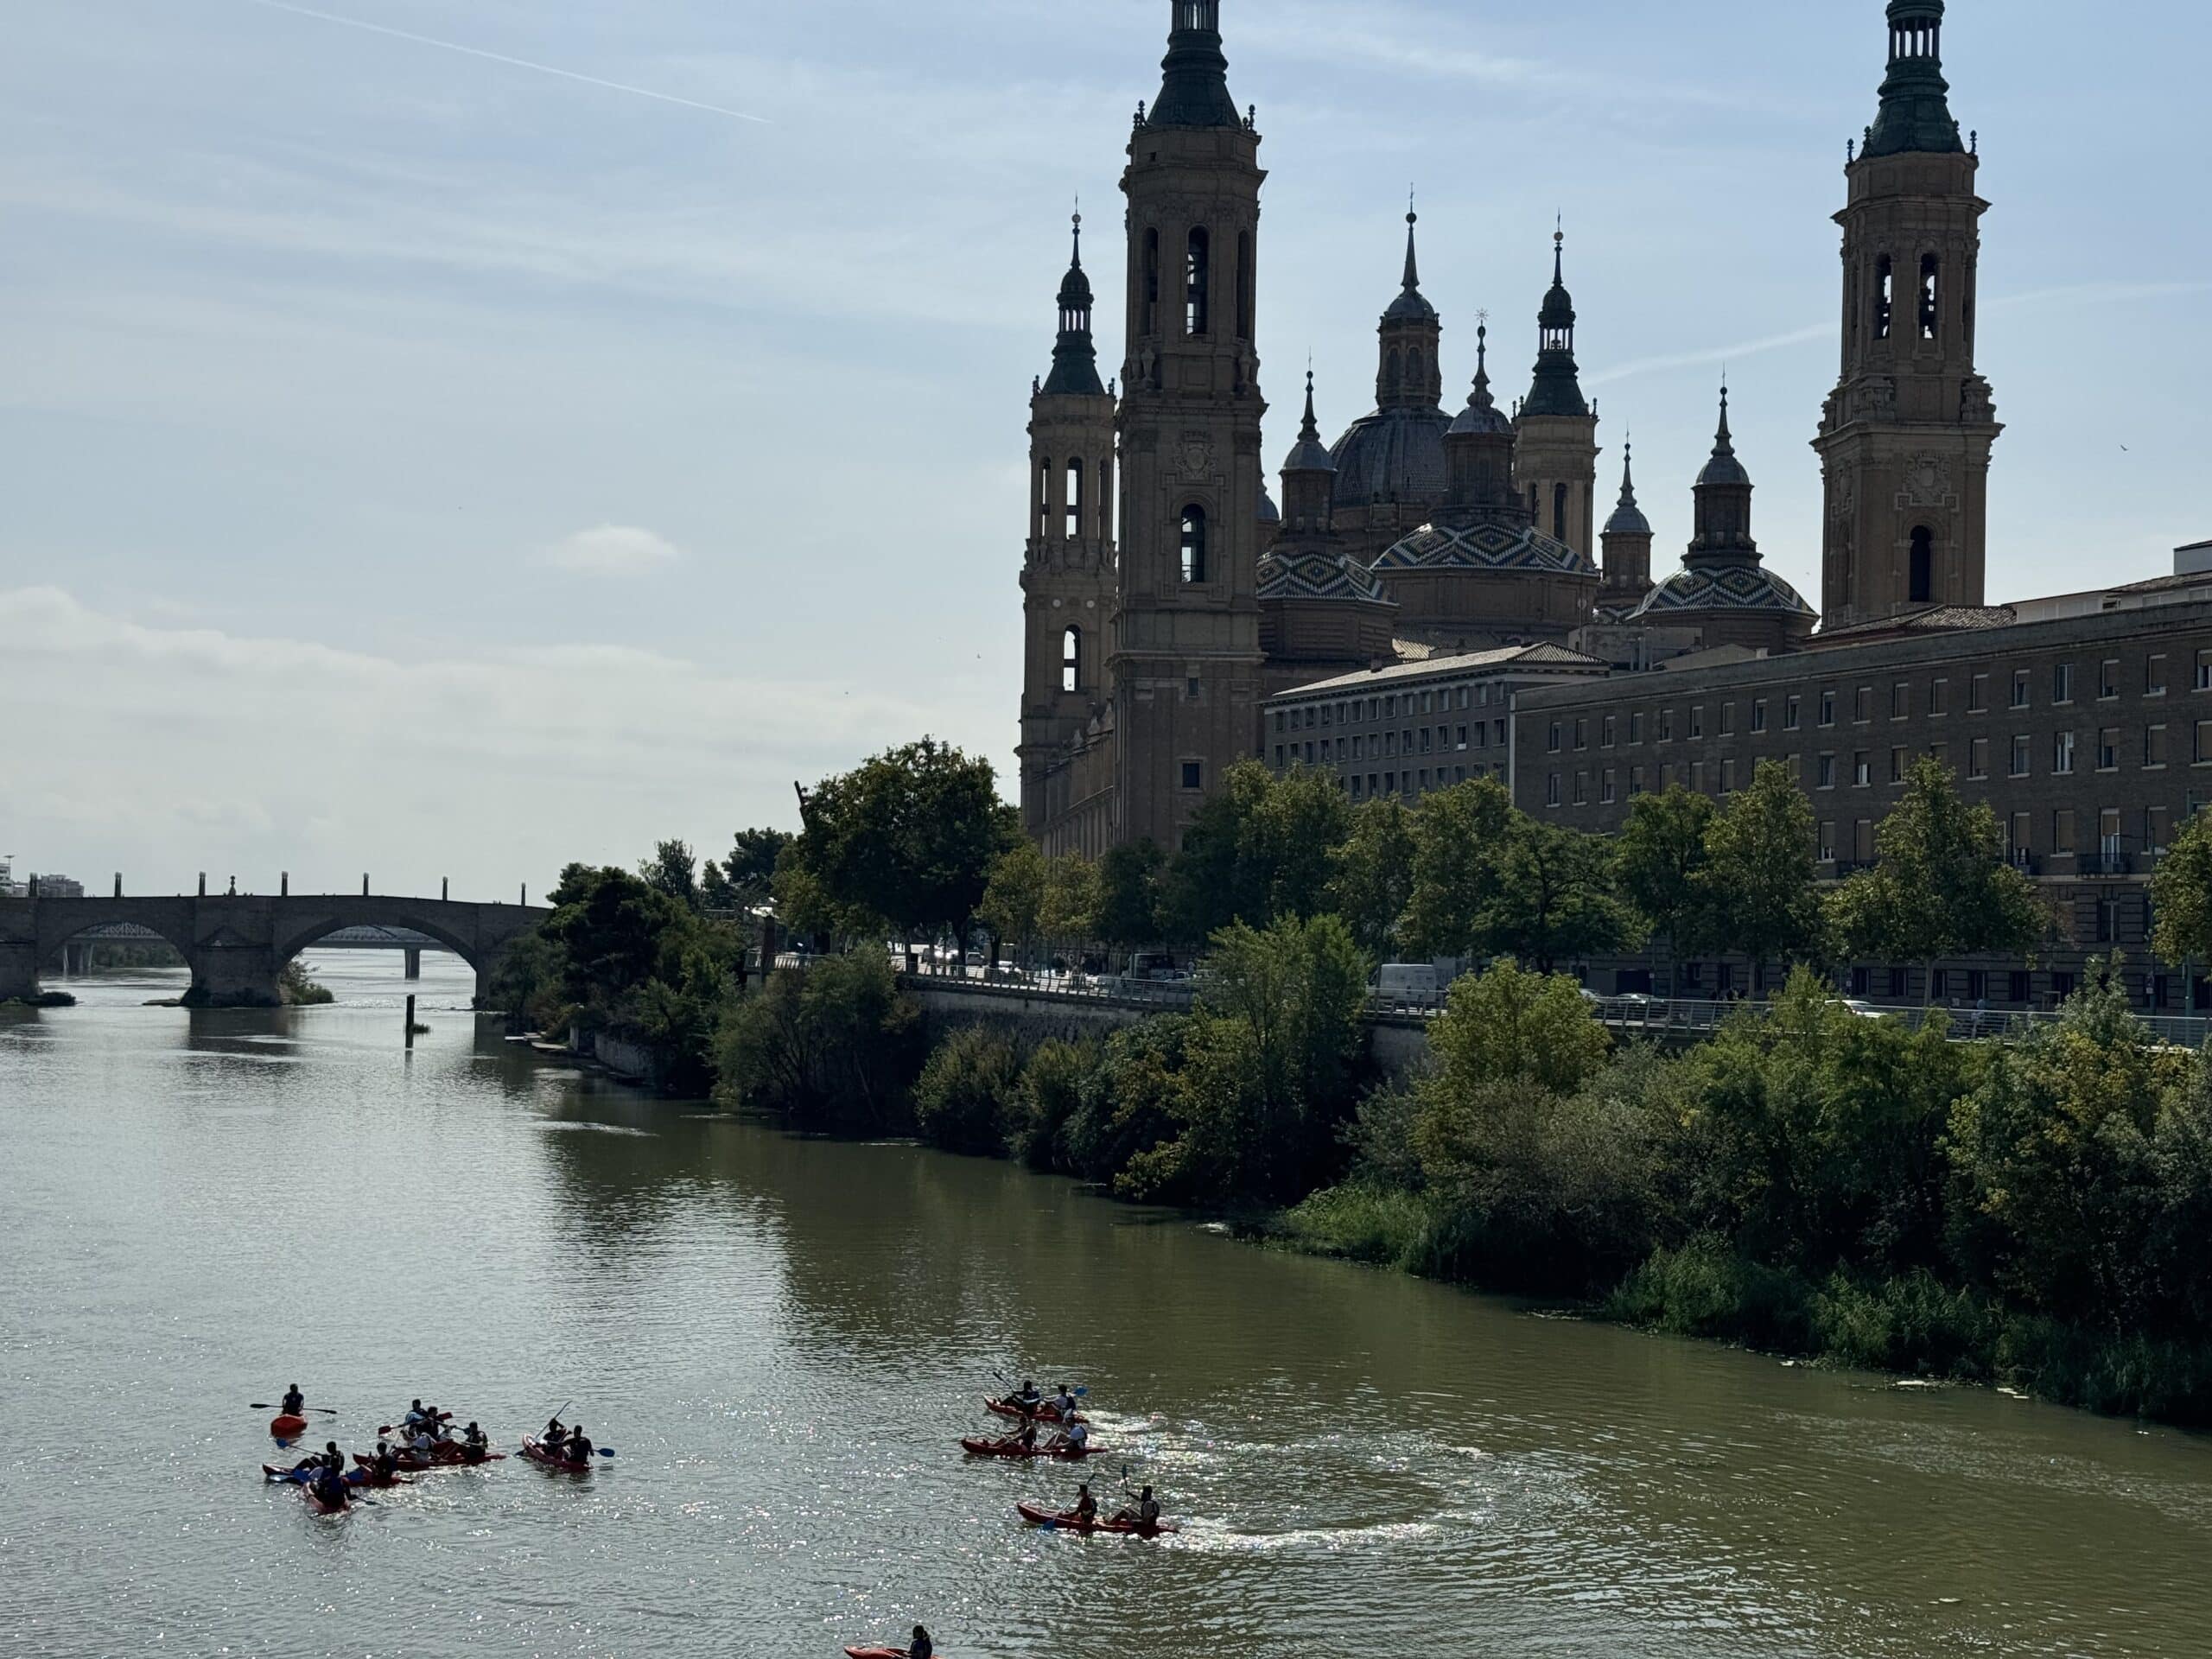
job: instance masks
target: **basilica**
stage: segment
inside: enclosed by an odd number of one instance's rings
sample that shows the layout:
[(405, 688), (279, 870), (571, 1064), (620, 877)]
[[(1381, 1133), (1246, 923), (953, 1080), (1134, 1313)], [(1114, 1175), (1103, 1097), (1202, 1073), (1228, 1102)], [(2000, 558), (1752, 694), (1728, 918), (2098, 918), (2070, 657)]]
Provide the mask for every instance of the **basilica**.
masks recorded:
[(1817, 426), (1826, 493), (1821, 616), (1763, 562), (1752, 525), (1753, 480), (1734, 450), (1723, 390), (1710, 457), (1694, 482), (1694, 533), (1676, 569), (1654, 581), (1652, 542), (1624, 444), (1618, 497), (1607, 515), (1600, 494), (1598, 410), (1580, 382), (1565, 238), (1555, 234), (1530, 378), (1518, 392), (1487, 326), (1478, 328), (1471, 390), (1456, 412), (1446, 405), (1441, 317), (1421, 286), (1415, 214), (1408, 212), (1403, 277), (1377, 322), (1375, 406), (1331, 443), (1318, 423), (1309, 372), (1298, 437), (1268, 488), (1259, 355), (1261, 134), (1230, 93), (1217, 0), (1175, 0), (1159, 95), (1136, 109), (1125, 166), (1124, 353), (1118, 374), (1102, 378), (1078, 217), (1050, 371), (1033, 388), (1020, 765), (1023, 820), (1050, 853), (1090, 853), (1146, 838), (1168, 848), (1230, 765), (1265, 752), (1270, 702), (1302, 690), (1541, 646), (1548, 668), (1584, 664), (1593, 676), (1643, 672), (1662, 663), (1760, 661), (1983, 612), (1986, 469), (1999, 428), (1974, 357), (1980, 161), (1950, 114), (1940, 53), (1944, 0), (1891, 0), (1879, 113), (1851, 154), (1843, 226), (1842, 373)]

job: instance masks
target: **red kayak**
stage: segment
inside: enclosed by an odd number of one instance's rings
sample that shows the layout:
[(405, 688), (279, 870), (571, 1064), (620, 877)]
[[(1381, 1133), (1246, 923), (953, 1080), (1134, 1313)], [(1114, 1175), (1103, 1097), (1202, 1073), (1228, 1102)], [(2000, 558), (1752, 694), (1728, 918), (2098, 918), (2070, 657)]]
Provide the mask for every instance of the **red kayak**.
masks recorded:
[[(1019, 1405), (1007, 1399), (991, 1399), (985, 1402), (987, 1411), (1003, 1416), (1016, 1419), (1033, 1414), (1039, 1423), (1058, 1424), (1063, 1420), (1057, 1408), (1049, 1404), (1041, 1405), (1033, 1413), (1026, 1414)], [(1072, 1421), (1089, 1422), (1078, 1411)]]
[[(463, 1446), (444, 1445), (435, 1448), (429, 1460), (426, 1462), (410, 1452), (396, 1453), (396, 1463), (401, 1470), (419, 1474), (437, 1468), (468, 1466), (493, 1460), (504, 1460), (507, 1454), (491, 1452), (471, 1452)], [(353, 1456), (354, 1464), (365, 1469), (373, 1469), (375, 1460), (372, 1456), (356, 1452)]]
[(270, 1420), (269, 1431), (272, 1437), (280, 1440), (296, 1439), (303, 1434), (308, 1427), (308, 1421), (303, 1415), (290, 1414), (280, 1414)]
[(995, 1440), (964, 1437), (961, 1442), (964, 1452), (971, 1456), (1015, 1459), (1046, 1459), (1063, 1461), (1079, 1461), (1100, 1451), (1097, 1446), (1087, 1446), (1082, 1450), (1040, 1444), (1033, 1447), (1026, 1447), (1016, 1439), (1010, 1438)]
[(313, 1484), (308, 1484), (302, 1487), (304, 1500), (311, 1510), (319, 1516), (330, 1516), (346, 1512), (351, 1506), (348, 1499), (341, 1496), (335, 1503), (327, 1502)]
[(564, 1472), (580, 1474), (589, 1473), (594, 1466), (589, 1459), (575, 1460), (555, 1453), (534, 1435), (524, 1435), (522, 1442), (522, 1452), (524, 1457), (546, 1467)]
[(908, 1649), (885, 1646), (847, 1646), (843, 1650), (849, 1659), (908, 1659)]
[(1016, 1506), (1022, 1518), (1032, 1525), (1070, 1531), (1084, 1535), (1099, 1534), (1153, 1537), (1180, 1531), (1177, 1526), (1163, 1522), (1147, 1527), (1130, 1521), (1095, 1520), (1087, 1523), (1078, 1522), (1071, 1514), (1056, 1513), (1035, 1504), (1023, 1502)]

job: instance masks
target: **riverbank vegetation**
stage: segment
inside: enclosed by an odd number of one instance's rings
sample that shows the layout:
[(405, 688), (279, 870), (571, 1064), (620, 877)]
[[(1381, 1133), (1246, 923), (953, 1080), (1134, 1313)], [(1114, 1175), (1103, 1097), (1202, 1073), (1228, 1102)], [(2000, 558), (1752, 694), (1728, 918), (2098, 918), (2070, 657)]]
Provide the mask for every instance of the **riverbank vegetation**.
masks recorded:
[[(1839, 963), (2030, 951), (2056, 935), (2033, 886), (2003, 863), (2001, 830), (1930, 761), (1917, 766), (1878, 842), (1881, 862), (1841, 883), (1816, 883), (1810, 807), (1779, 766), (1719, 803), (1676, 790), (1638, 798), (1619, 836), (1582, 837), (1530, 821), (1491, 782), (1353, 809), (1319, 775), (1239, 768), (1173, 854), (1140, 845), (1097, 861), (1046, 859), (1015, 833), (980, 762), (920, 744), (821, 786), (805, 830), (749, 879), (818, 949), (798, 967), (748, 981), (741, 935), (685, 896), (689, 850), (664, 847), (642, 874), (571, 868), (555, 893), (556, 917), (509, 970), (536, 1021), (601, 1021), (673, 1047), (669, 1078), (810, 1130), (916, 1134), (933, 1146), (1080, 1178), (1127, 1200), (1204, 1207), (1279, 1245), (1576, 1306), (1636, 1325), (1848, 1364), (2021, 1388), (2069, 1404), (2212, 1423), (2212, 1068), (2200, 1053), (2163, 1046), (2130, 1010), (2115, 963), (2101, 963), (2056, 1018), (2014, 1045), (1954, 1040), (1939, 1012), (1923, 1025), (1866, 1017), (1834, 994)], [(1192, 1006), (1081, 1040), (1035, 1040), (990, 1020), (927, 1028), (885, 944), (971, 938), (1036, 962), (1173, 948), (1198, 961)], [(1773, 995), (1687, 1052), (1614, 1041), (1561, 963), (1629, 950), (1735, 954), (1761, 966)], [(1378, 1075), (1363, 1016), (1371, 969), (1402, 954), (1475, 959), (1430, 1026), (1431, 1063), (1408, 1078)], [(2189, 826), (2159, 878), (2160, 947), (2212, 954), (2212, 826)]]
[(280, 1002), (286, 1007), (321, 1006), (335, 1001), (334, 994), (312, 977), (307, 965), (297, 957), (286, 962), (277, 976), (277, 988)]

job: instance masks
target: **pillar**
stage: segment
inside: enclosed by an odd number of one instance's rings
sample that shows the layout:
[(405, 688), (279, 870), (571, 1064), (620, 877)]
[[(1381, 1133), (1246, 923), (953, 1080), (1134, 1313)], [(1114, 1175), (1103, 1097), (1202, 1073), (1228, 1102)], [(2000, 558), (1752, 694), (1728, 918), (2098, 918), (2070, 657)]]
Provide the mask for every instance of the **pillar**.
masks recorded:
[(404, 978), (410, 982), (417, 980), (421, 977), (422, 947), (410, 945), (404, 948)]
[(112, 897), (120, 899), (123, 896), (122, 878), (119, 872), (114, 874)]
[(198, 887), (198, 897), (204, 899), (207, 895), (207, 875), (205, 871), (199, 873)]
[(35, 938), (21, 939), (0, 938), (0, 1002), (33, 1000), (39, 992), (38, 953)]
[(280, 897), (289, 897), (289, 872), (282, 872), (280, 875)]
[(365, 899), (370, 896), (370, 880), (368, 875), (365, 872), (362, 876), (361, 891), (361, 896)]
[(449, 902), (449, 878), (442, 876), (441, 886), (441, 902)]

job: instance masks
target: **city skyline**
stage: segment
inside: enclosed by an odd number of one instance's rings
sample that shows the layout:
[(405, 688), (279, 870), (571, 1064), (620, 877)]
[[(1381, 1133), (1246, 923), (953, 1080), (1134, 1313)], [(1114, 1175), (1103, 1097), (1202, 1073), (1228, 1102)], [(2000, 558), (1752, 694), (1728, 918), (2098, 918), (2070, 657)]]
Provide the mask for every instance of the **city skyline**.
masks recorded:
[[(538, 34), (486, 8), (353, 5), (339, 13), (242, 0), (185, 25), (123, 3), (128, 40), (78, 17), (41, 17), (12, 74), (5, 200), (39, 234), (4, 286), (0, 431), (23, 471), (17, 522), (0, 550), (0, 687), (55, 716), (16, 732), (0, 834), (22, 867), (175, 887), (228, 855), (245, 885), (352, 884), (364, 868), (505, 891), (575, 855), (627, 861), (670, 833), (715, 852), (740, 823), (791, 819), (790, 787), (927, 729), (992, 758), (1009, 793), (1019, 625), (1002, 603), (1024, 524), (1020, 395), (1046, 360), (1071, 195), (1111, 222), (1116, 150), (1160, 41), (1156, 3), (1118, 5), (1075, 48), (1016, 7), (815, 7), (809, 15), (891, 31), (861, 46), (777, 11), (751, 64), (728, 56), (735, 25), (673, 2)], [(1811, 21), (1721, 3), (1693, 31), (1605, 4), (1564, 22), (1510, 9), (1331, 8), (1228, 0), (1231, 83), (1268, 134), (1267, 464), (1288, 448), (1309, 345), (1330, 431), (1367, 408), (1376, 310), (1395, 286), (1407, 175), (1420, 190), (1425, 285), (1444, 315), (1447, 404), (1465, 395), (1477, 309), (1490, 311), (1494, 365), (1530, 358), (1555, 212), (1565, 216), (1587, 386), (1605, 410), (1601, 479), (1630, 432), (1658, 569), (1678, 557), (1724, 361), (1770, 565), (1817, 592), (1820, 472), (1808, 444), (1834, 369), (1834, 257), (1844, 143), (1872, 114), (1880, 7), (1856, 0)], [(2184, 52), (2080, 34), (2053, 6), (1952, 7), (1954, 106), (1985, 153), (1984, 358), (2009, 428), (1992, 483), (1992, 600), (2161, 574), (2171, 546), (2206, 535), (2191, 466), (2205, 433), (2187, 394), (2209, 361), (2202, 216), (2160, 212), (2185, 179)], [(1408, 116), (1404, 80), (1471, 99)], [(1105, 315), (1118, 314), (1119, 270), (1096, 265)], [(798, 156), (816, 169), (810, 195), (775, 171)], [(2177, 45), (2204, 22), (2159, 6)]]

